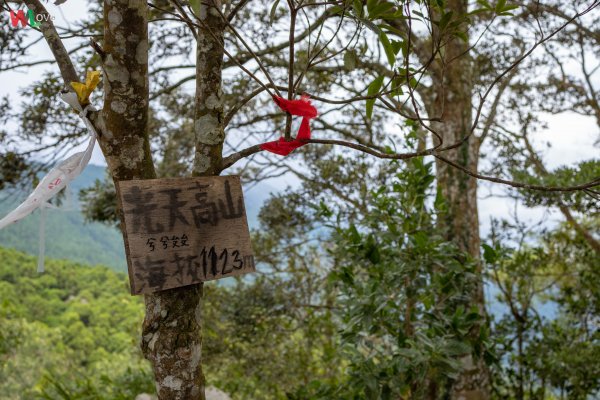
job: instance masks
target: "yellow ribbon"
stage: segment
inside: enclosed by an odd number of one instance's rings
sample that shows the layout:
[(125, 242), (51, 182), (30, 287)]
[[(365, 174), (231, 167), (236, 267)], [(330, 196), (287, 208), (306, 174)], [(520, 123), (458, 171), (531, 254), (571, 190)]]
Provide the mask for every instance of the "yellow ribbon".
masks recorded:
[(71, 82), (71, 85), (76, 93), (78, 98), (79, 103), (83, 106), (90, 104), (89, 97), (90, 95), (99, 83), (100, 82), (101, 72), (99, 71), (87, 71), (85, 83), (77, 82)]

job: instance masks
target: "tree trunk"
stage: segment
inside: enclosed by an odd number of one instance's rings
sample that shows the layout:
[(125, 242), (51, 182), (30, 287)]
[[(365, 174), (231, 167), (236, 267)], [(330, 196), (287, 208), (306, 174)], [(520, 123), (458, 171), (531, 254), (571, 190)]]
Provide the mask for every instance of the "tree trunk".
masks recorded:
[[(104, 0), (105, 33), (104, 37), (105, 103), (97, 123), (102, 134), (100, 141), (113, 180), (149, 179), (156, 177), (151, 155), (147, 129), (148, 125), (148, 11), (146, 1), (132, 0), (128, 2)], [(145, 296), (146, 312), (143, 328), (141, 345), (144, 355), (152, 364), (155, 376), (157, 395), (160, 400), (204, 400), (204, 378), (201, 365), (201, 302), (204, 287), (200, 284), (158, 292)], [(221, 98), (221, 75), (223, 55), (223, 27), (219, 12), (210, 7), (221, 6), (216, 2), (204, 2), (200, 14), (204, 28), (198, 29), (196, 111), (195, 115), (196, 155), (194, 166), (194, 175), (214, 175), (220, 172), (222, 146), (224, 141), (223, 124), (223, 108)]]
[[(144, 353), (153, 363), (159, 400), (192, 399), (205, 400), (204, 386), (205, 382), (201, 365), (201, 341), (203, 284), (190, 286), (156, 293), (146, 297), (146, 317), (144, 322), (143, 343)], [(220, 170), (224, 137), (221, 79), (223, 58), (223, 25), (221, 17), (215, 7), (221, 7), (219, 1), (202, 2), (199, 14), (201, 28), (197, 29), (196, 85), (194, 127), (196, 148), (193, 172), (194, 176), (218, 175)]]
[[(99, 49), (104, 73), (104, 103), (101, 112), (91, 112), (90, 117), (99, 135), (98, 140), (108, 165), (108, 169), (114, 181), (155, 178), (156, 174), (152, 160), (148, 131), (149, 90), (148, 77), (148, 6), (144, 0), (104, 0), (104, 32), (103, 49)], [(201, 345), (200, 302), (202, 295), (202, 285), (197, 285), (165, 291), (146, 296), (146, 316), (143, 327), (142, 350), (153, 365), (159, 399), (204, 399), (204, 380), (201, 368)], [(70, 89), (70, 82), (77, 81), (77, 75), (72, 63), (51, 21), (40, 24), (44, 35), (59, 65), (66, 89)], [(40, 14), (48, 14), (39, 0), (32, 0), (30, 7)], [(211, 161), (211, 165), (220, 165), (221, 158), (220, 154)], [(217, 86), (208, 86), (207, 90), (215, 89), (215, 93), (220, 93), (220, 79)], [(223, 58), (216, 46), (213, 56)], [(118, 210), (122, 221), (122, 211)], [(213, 72), (220, 75), (220, 70)]]
[[(146, 318), (144, 323), (143, 342), (144, 355), (153, 362), (159, 400), (184, 399), (205, 399), (204, 386), (205, 382), (201, 366), (201, 341), (203, 284), (190, 286), (156, 293), (146, 297)], [(223, 25), (221, 17), (215, 7), (222, 7), (218, 1), (202, 2), (199, 15), (201, 28), (197, 29), (196, 85), (194, 127), (196, 148), (193, 172), (194, 176), (218, 175), (220, 170), (224, 137), (221, 79), (223, 58)]]
[(157, 393), (159, 400), (205, 399), (204, 390), (204, 379), (201, 363), (201, 314), (203, 286), (199, 284), (157, 292), (145, 296), (146, 310), (142, 336), (142, 349), (146, 358), (151, 361), (154, 371)]
[[(442, 121), (431, 124), (435, 131), (443, 137), (444, 145), (449, 145), (458, 141), (470, 132), (473, 117), (472, 112), (472, 62), (468, 54), (468, 44), (456, 37), (447, 38), (442, 50), (442, 59), (432, 70), (432, 98), (426, 99), (429, 116), (441, 117)], [(480, 243), (477, 198), (477, 180), (439, 160), (436, 160), (437, 189), (446, 201), (447, 211), (439, 221), (439, 227), (445, 238), (456, 243), (459, 248), (469, 254), (478, 264), (477, 276), (478, 282), (475, 291), (470, 294), (473, 304), (477, 305), (482, 315), (486, 315), (483, 291), (483, 280), (480, 259)], [(464, 371), (453, 385), (452, 398), (459, 399), (476, 400), (489, 398), (489, 372), (483, 360), (468, 356), (463, 358)], [(443, 153), (444, 157), (473, 171), (477, 172), (479, 153), (479, 139), (473, 135), (459, 147)], [(446, 9), (454, 11), (454, 15), (465, 15), (467, 11), (467, 2), (463, 0), (449, 0)], [(479, 331), (472, 334), (478, 335)]]
[[(147, 4), (143, 1), (118, 2), (106, 0), (104, 6), (105, 33), (104, 40), (105, 101), (100, 122), (102, 134), (101, 144), (109, 169), (114, 180), (148, 179), (156, 177), (151, 155), (148, 134), (148, 107), (149, 99), (148, 76), (148, 31)], [(203, 379), (200, 363), (201, 354), (200, 343), (200, 301), (202, 288), (195, 286), (170, 290), (145, 296), (146, 312), (141, 343), (142, 350), (146, 358), (151, 361), (155, 376), (157, 393), (160, 399), (203, 399)]]

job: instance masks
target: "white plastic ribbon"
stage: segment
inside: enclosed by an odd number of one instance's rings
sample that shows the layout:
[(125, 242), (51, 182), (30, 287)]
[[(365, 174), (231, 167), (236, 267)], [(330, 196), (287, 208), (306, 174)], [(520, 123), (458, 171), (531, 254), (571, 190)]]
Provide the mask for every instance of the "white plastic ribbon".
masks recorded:
[(72, 155), (54, 167), (50, 171), (40, 182), (26, 200), (2, 219), (0, 221), (0, 229), (12, 224), (27, 216), (41, 206), (40, 234), (40, 261), (38, 261), (38, 271), (43, 272), (44, 268), (43, 260), (45, 249), (44, 241), (45, 216), (46, 212), (45, 208), (52, 206), (47, 202), (56, 195), (80, 174), (88, 164), (92, 154), (96, 139), (97, 134), (91, 122), (87, 116), (89, 111), (95, 110), (90, 104), (84, 108), (80, 105), (76, 93), (70, 92), (60, 95), (62, 99), (77, 111), (88, 129), (90, 136), (88, 144), (85, 150)]

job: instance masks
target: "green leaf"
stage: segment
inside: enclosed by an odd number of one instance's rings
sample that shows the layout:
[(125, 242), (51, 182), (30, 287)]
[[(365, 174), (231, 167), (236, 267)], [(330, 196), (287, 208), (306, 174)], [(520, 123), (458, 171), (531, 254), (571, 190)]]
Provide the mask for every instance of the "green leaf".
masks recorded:
[[(404, 32), (396, 27), (384, 22), (380, 22), (379, 24), (379, 28), (378, 32), (381, 30), (385, 30), (386, 32), (391, 33), (398, 37), (403, 38), (406, 36)], [(386, 16), (384, 17), (389, 18), (399, 19), (399, 17), (396, 17), (389, 14), (384, 15)]]
[[(504, 11), (497, 14), (500, 16), (513, 16), (516, 15), (510, 12)], [(518, 6), (517, 6), (513, 8), (510, 9), (518, 8)]]
[(403, 57), (406, 58), (408, 55), (408, 41), (402, 41), (401, 48)]
[(371, 9), (368, 8), (369, 15), (368, 16), (370, 20), (376, 19), (384, 15), (394, 7), (394, 3), (384, 2), (380, 4), (379, 4)]
[(354, 0), (353, 2), (353, 6), (356, 16), (360, 17), (363, 13), (363, 4), (361, 0)]
[[(380, 90), (384, 80), (384, 76), (379, 76), (368, 86), (367, 95), (372, 96), (378, 94)], [(376, 98), (371, 99), (367, 99), (366, 104), (366, 115), (368, 119), (372, 118), (373, 109)]]
[(481, 7), (483, 8), (478, 8), (471, 11), (467, 13), (468, 16), (475, 15), (486, 12), (490, 10), (489, 8)]
[(346, 284), (350, 286), (354, 285), (354, 275), (351, 270), (347, 268), (343, 268), (339, 275), (339, 278)]
[(494, 263), (498, 258), (498, 255), (495, 249), (490, 246), (486, 244), (482, 244), (484, 251), (483, 255), (486, 262), (492, 264), (490, 263)]
[(397, 55), (403, 45), (403, 41), (393, 40), (391, 40), (391, 44), (394, 54)]
[(414, 89), (418, 86), (419, 82), (418, 81), (415, 77), (410, 77), (409, 82), (410, 87)]
[(349, 238), (352, 244), (356, 244), (360, 243), (361, 237), (355, 225), (351, 225), (348, 231), (349, 235)]
[(521, 6), (517, 5), (507, 5), (503, 10), (503, 12), (510, 11), (516, 9), (517, 9)]
[(393, 97), (394, 96), (399, 96), (403, 95), (403, 91), (402, 86), (405, 82), (403, 78), (399, 76), (398, 76), (393, 79), (392, 84), (392, 88), (391, 88)]
[(344, 8), (336, 5), (328, 9), (327, 12), (331, 14), (335, 14), (342, 15), (344, 12)]
[(352, 71), (356, 68), (358, 59), (358, 57), (355, 51), (356, 50), (351, 49), (347, 50), (344, 54), (344, 68), (348, 71)]
[(465, 43), (468, 43), (469, 39), (467, 33), (462, 31), (457, 31), (453, 33), (455, 34), (454, 35), (459, 38)]
[(374, 264), (378, 264), (381, 260), (381, 255), (380, 253), (377, 245), (373, 244), (367, 251), (367, 258)]
[(518, 5), (510, 4), (507, 5), (505, 0), (500, 0), (496, 5), (495, 10), (496, 14), (500, 16), (512, 16), (514, 15), (508, 11), (510, 11), (519, 8), (519, 6)]
[(371, 21), (370, 20), (361, 18), (360, 21), (361, 22), (370, 30), (376, 34), (379, 34), (381, 31), (381, 29), (375, 24)]
[(189, 2), (190, 6), (195, 14), (198, 15), (200, 15), (201, 0), (190, 0)]
[(439, 28), (442, 30), (444, 30), (450, 21), (453, 15), (453, 12), (451, 11), (448, 12), (443, 14), (439, 22)]
[(487, 10), (491, 10), (492, 8), (488, 1), (486, 0), (477, 0), (477, 4), (479, 4), (483, 8)]
[(503, 11), (506, 4), (506, 0), (498, 0), (497, 4), (496, 2), (495, 11), (496, 13), (500, 13)]
[(318, 215), (323, 216), (328, 218), (332, 216), (333, 216), (333, 212), (327, 205), (323, 200), (321, 200), (317, 211), (318, 211)]
[(392, 68), (394, 64), (396, 57), (394, 51), (394, 49), (391, 44), (387, 36), (384, 32), (380, 32), (379, 37), (380, 41), (382, 44), (389, 63)]
[(280, 0), (275, 0), (272, 5), (271, 8), (269, 15), (269, 24), (272, 25), (272, 22), (273, 24), (275, 18), (278, 5)]
[[(427, 19), (421, 12), (417, 11), (413, 11), (413, 14), (418, 16), (419, 17), (424, 20), (428, 20)], [(416, 20), (419, 20), (419, 18), (416, 18), (412, 17)]]
[(506, 0), (499, 0), (495, 7), (495, 12), (499, 15), (513, 15), (509, 13), (507, 12), (518, 8), (519, 8), (519, 6), (514, 4), (506, 4)]

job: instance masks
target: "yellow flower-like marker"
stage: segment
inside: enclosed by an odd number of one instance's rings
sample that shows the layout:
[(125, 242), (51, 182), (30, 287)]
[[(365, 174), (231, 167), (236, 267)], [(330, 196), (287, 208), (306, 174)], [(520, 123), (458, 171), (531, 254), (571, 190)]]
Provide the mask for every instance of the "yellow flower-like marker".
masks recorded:
[(101, 72), (99, 71), (87, 71), (85, 83), (77, 82), (71, 82), (71, 85), (76, 93), (78, 98), (79, 103), (83, 106), (90, 104), (89, 97), (90, 95), (99, 83), (100, 82)]

